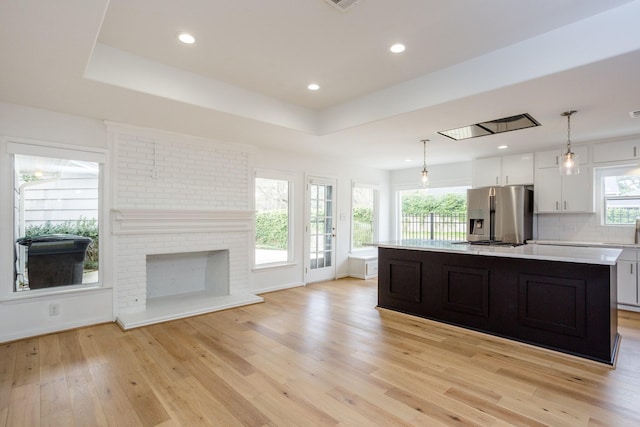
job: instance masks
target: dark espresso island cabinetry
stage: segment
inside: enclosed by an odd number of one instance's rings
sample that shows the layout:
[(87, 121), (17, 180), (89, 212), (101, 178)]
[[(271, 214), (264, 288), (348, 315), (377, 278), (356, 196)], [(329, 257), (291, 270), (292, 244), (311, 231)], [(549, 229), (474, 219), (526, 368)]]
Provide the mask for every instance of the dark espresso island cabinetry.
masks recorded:
[(575, 248), (529, 245), (512, 248), (479, 247), (441, 242), (413, 241), (379, 244), (378, 306), (504, 337), (613, 365), (619, 337), (617, 332), (616, 261), (621, 249)]

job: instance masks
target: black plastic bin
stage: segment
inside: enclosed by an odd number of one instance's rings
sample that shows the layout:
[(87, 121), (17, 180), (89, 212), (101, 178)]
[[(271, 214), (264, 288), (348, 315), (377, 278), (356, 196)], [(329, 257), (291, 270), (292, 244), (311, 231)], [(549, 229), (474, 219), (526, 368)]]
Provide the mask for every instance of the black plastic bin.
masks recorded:
[(24, 237), (18, 239), (17, 243), (27, 247), (27, 259), (28, 281), (29, 289), (37, 289), (49, 287), (69, 285), (82, 283), (84, 262), (88, 246), (92, 243), (92, 239), (82, 236), (62, 234), (52, 234), (28, 238)]

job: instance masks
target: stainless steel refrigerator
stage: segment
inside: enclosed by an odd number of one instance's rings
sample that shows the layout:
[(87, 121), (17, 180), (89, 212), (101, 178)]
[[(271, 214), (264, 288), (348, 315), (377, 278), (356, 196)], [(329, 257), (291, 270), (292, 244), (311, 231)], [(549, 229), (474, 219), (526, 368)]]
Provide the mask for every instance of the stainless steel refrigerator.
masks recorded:
[(515, 244), (523, 244), (527, 240), (532, 238), (533, 224), (533, 190), (525, 186), (506, 186), (502, 187), (486, 187), (467, 190), (468, 221), (467, 240), (472, 243), (477, 242)]

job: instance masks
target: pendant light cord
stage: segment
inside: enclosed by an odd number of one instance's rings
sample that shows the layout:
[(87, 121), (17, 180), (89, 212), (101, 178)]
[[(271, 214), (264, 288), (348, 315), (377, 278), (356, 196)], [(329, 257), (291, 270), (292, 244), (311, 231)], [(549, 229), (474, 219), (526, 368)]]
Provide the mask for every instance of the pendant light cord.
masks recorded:
[(423, 169), (426, 170), (426, 142), (429, 140), (422, 140), (423, 144)]
[(563, 113), (562, 114), (562, 115), (567, 117), (567, 153), (571, 153), (571, 123), (570, 123), (572, 115), (578, 111), (574, 110), (571, 110)]
[(567, 148), (570, 152), (571, 142), (571, 115), (570, 113), (567, 117)]

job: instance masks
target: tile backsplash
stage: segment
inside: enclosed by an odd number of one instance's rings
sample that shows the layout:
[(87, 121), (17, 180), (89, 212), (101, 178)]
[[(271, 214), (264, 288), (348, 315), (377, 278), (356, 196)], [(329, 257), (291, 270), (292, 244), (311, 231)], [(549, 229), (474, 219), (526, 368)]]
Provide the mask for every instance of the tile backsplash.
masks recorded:
[(537, 221), (534, 226), (534, 235), (537, 240), (555, 240), (589, 242), (620, 243), (634, 243), (635, 226), (604, 226), (599, 223), (599, 219), (596, 214), (537, 214)]

